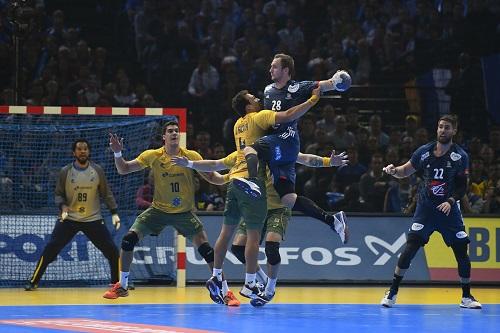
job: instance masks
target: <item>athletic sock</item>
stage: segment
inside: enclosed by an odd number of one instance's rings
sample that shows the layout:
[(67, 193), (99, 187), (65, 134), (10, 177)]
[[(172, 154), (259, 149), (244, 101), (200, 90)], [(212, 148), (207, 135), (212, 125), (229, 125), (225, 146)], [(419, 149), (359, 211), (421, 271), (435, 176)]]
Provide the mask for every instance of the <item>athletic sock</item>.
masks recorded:
[(256, 275), (255, 273), (251, 274), (250, 273), (246, 273), (245, 276), (245, 284), (249, 287), (251, 288), (256, 285), (255, 284)]
[(261, 267), (259, 267), (259, 269), (256, 274), (256, 278), (258, 282), (263, 283), (265, 285), (267, 283), (268, 279), (268, 277)]
[(275, 292), (275, 289), (277, 281), (277, 279), (275, 279), (269, 278), (265, 290), (266, 295), (272, 296)]
[(228, 285), (227, 280), (223, 280), (222, 283), (222, 294), (225, 296), (229, 290), (229, 289)]
[(127, 289), (128, 285), (128, 282), (129, 272), (126, 272), (120, 271), (120, 279), (119, 281), (122, 288)]
[(470, 288), (470, 283), (463, 283), (461, 284), (462, 290), (462, 298), (471, 297)]
[(306, 215), (317, 219), (330, 226), (330, 227), (334, 227), (334, 217), (315, 204), (313, 201), (306, 197), (302, 196), (297, 196), (297, 198), (293, 210), (301, 211)]
[(399, 287), (400, 284), (403, 278), (404, 277), (396, 274), (394, 274), (393, 280), (391, 285), (390, 290), (392, 294), (391, 296), (398, 293)]
[(212, 276), (213, 276), (217, 277), (218, 281), (222, 281), (223, 280), (222, 277), (222, 267), (221, 269), (213, 268), (213, 272)]

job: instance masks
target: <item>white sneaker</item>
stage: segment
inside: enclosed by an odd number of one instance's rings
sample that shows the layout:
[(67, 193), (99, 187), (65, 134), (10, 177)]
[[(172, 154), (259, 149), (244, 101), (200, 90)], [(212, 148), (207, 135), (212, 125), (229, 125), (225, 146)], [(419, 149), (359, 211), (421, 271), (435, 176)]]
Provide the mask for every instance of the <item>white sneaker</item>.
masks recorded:
[(460, 305), (461, 308), (476, 309), (481, 309), (482, 307), (481, 303), (480, 303), (472, 296), (468, 297), (466, 297), (462, 298)]
[(387, 290), (385, 293), (385, 295), (382, 299), (380, 303), (383, 306), (388, 308), (394, 306), (396, 302), (397, 296), (397, 294), (392, 295), (392, 296), (393, 297), (389, 298), (391, 292), (389, 291), (391, 290)]
[(349, 237), (349, 231), (346, 222), (347, 220), (346, 215), (343, 211), (339, 211), (333, 215), (334, 217), (334, 228), (337, 233), (339, 236), (343, 244), (347, 244)]
[(233, 177), (233, 184), (242, 190), (247, 194), (255, 198), (260, 198), (262, 194), (261, 193), (260, 187), (252, 181), (248, 179), (239, 177), (235, 177), (234, 179)]

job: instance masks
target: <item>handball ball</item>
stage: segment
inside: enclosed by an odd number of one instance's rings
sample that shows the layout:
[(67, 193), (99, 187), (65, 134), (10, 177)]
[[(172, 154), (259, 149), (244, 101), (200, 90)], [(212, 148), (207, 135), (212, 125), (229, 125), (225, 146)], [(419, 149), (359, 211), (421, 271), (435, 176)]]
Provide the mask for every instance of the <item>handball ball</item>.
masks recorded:
[(334, 83), (335, 89), (336, 90), (342, 92), (343, 92), (349, 89), (353, 80), (351, 78), (347, 71), (341, 70), (335, 73), (332, 78)]

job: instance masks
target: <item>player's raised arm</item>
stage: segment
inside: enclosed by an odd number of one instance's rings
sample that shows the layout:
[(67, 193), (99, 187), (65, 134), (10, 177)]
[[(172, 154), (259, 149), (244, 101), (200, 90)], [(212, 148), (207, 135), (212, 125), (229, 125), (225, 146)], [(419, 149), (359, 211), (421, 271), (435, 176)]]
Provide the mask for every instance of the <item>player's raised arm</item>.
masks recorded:
[(171, 158), (172, 164), (193, 169), (199, 171), (206, 172), (226, 170), (229, 168), (224, 164), (223, 159), (215, 160), (203, 160), (191, 161), (185, 157), (179, 156), (172, 156)]
[(303, 103), (293, 107), (283, 112), (277, 112), (275, 118), (275, 123), (285, 123), (293, 121), (299, 118), (303, 115), (320, 100), (320, 88), (318, 87), (312, 91), (312, 96), (308, 100)]
[(115, 165), (119, 174), (123, 175), (141, 170), (143, 168), (137, 160), (135, 159), (131, 161), (127, 161), (122, 157), (123, 143), (124, 138), (119, 138), (117, 134), (109, 133), (110, 137), (110, 141), (109, 143), (110, 147), (114, 154)]
[(343, 70), (339, 70), (331, 78), (327, 80), (323, 80), (319, 82), (319, 86), (322, 92), (328, 91), (335, 90), (342, 92), (350, 88), (352, 80), (350, 76), (347, 72)]
[(307, 154), (299, 153), (297, 159), (297, 163), (310, 167), (316, 167), (314, 168), (325, 167), (337, 167), (349, 164), (348, 156), (344, 151), (336, 156), (334, 149), (330, 157), (324, 157), (312, 154)]

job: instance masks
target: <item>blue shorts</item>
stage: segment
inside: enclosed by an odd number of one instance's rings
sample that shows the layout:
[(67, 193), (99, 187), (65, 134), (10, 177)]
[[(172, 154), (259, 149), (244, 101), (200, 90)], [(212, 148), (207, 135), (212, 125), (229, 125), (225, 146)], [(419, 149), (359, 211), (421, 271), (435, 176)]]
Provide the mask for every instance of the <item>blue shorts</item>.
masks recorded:
[(295, 184), (296, 177), (295, 166), (300, 149), (300, 142), (299, 144), (295, 138), (282, 139), (279, 135), (274, 134), (272, 135), (264, 136), (255, 142), (252, 146), (257, 152), (260, 159), (264, 160), (267, 164), (273, 176), (275, 185), (279, 179), (280, 180), (290, 181), (291, 183)]
[(443, 239), (447, 246), (451, 246), (452, 244), (462, 242), (469, 243), (470, 240), (466, 232), (462, 217), (461, 212), (457, 203), (452, 206), (449, 215), (447, 216), (436, 208), (433, 204), (423, 203), (417, 203), (416, 211), (413, 217), (413, 222), (408, 233), (417, 235), (423, 240), (425, 244), (429, 241), (430, 236), (434, 231), (438, 231), (442, 235)]

